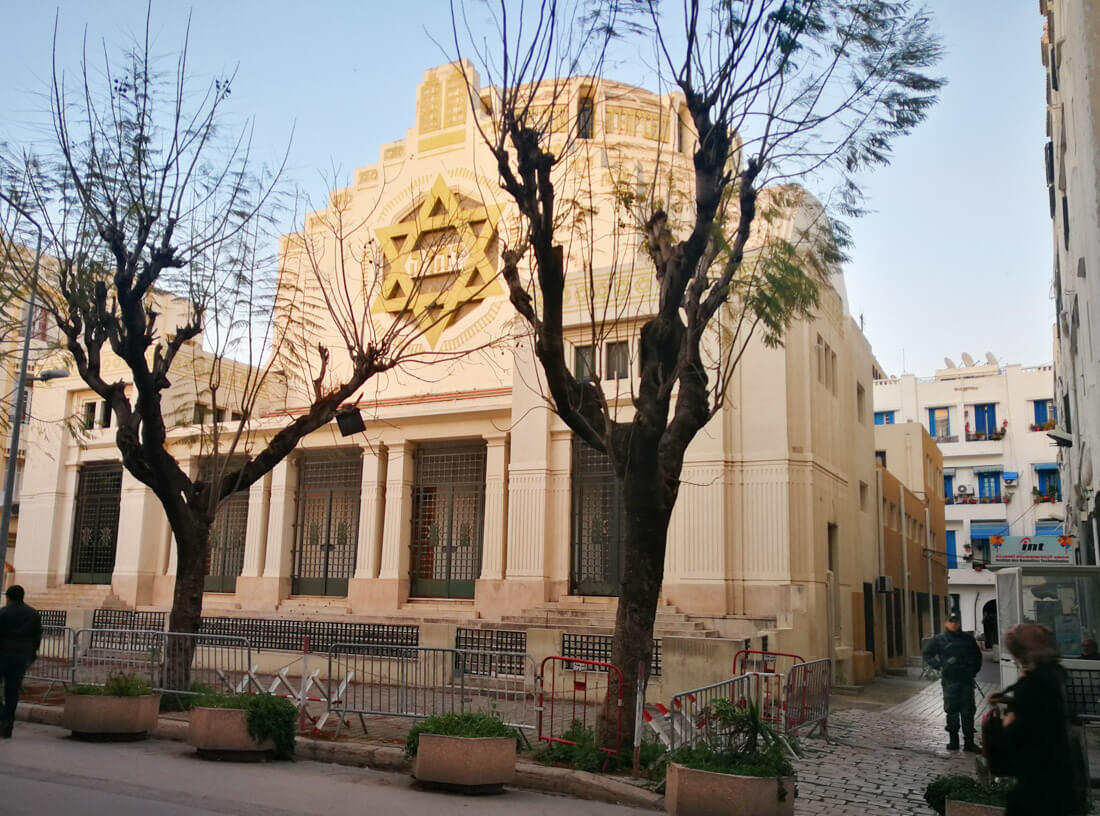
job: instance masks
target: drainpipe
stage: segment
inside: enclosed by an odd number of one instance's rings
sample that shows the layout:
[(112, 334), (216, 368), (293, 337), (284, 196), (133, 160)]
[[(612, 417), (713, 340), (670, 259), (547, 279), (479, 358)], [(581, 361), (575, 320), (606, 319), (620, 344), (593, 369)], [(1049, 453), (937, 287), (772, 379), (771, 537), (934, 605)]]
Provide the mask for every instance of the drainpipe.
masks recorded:
[(910, 629), (912, 617), (911, 612), (909, 555), (909, 542), (907, 528), (907, 516), (905, 510), (905, 486), (899, 482), (899, 505), (903, 563), (903, 590), (904, 596), (902, 608), (903, 614), (903, 656), (907, 661), (910, 655)]
[(928, 586), (929, 618), (929, 629), (930, 635), (935, 635), (934, 606), (933, 608), (934, 599), (933, 582), (931, 537), (930, 526), (930, 510), (926, 505), (925, 510), (925, 542), (924, 549), (927, 562)]

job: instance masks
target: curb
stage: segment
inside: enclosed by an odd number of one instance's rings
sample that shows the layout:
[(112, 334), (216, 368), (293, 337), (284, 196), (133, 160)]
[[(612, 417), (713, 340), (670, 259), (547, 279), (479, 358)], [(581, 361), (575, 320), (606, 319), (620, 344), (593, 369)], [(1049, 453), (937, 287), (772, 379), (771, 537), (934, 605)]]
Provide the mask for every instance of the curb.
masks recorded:
[[(516, 765), (516, 775), (511, 787), (659, 811), (664, 811), (664, 799), (661, 795), (618, 779), (572, 769), (545, 766), (520, 759)], [(334, 742), (299, 736), (296, 741), (296, 752), (299, 759), (356, 767), (368, 767), (379, 770), (408, 773), (412, 763), (405, 758), (403, 749), (392, 746)], [(17, 720), (61, 727), (62, 707), (30, 703), (20, 703), (17, 713)], [(151, 734), (153, 738), (179, 741), (186, 741), (188, 725), (186, 721), (161, 717)]]

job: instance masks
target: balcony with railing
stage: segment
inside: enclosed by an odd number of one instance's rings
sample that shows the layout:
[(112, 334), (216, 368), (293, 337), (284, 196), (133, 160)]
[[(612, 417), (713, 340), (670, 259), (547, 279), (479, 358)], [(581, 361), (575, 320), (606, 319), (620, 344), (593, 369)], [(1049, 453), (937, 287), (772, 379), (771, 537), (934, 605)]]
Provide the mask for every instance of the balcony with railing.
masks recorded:
[(983, 497), (970, 494), (958, 494), (952, 497), (945, 498), (945, 516), (948, 521), (999, 521), (1007, 518), (1007, 506), (1011, 497), (1005, 494), (997, 496)]

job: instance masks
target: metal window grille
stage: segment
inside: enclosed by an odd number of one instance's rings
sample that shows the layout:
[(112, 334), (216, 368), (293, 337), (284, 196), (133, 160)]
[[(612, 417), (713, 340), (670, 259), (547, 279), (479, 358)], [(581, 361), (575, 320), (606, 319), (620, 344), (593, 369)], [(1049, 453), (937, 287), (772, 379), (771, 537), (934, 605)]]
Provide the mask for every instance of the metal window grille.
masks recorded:
[(608, 457), (574, 436), (572, 457), (572, 591), (578, 594), (616, 596), (620, 593), (623, 551), (622, 543), (626, 526), (621, 487)]
[[(419, 645), (419, 629), (418, 625), (392, 624), (373, 624), (342, 622), (226, 617), (203, 617), (200, 629), (200, 634), (245, 637), (253, 648), (288, 651), (301, 651), (308, 637), (308, 649), (314, 653), (327, 651), (335, 644), (352, 644), (376, 647), (415, 647)], [(379, 654), (385, 653), (385, 648), (380, 648)]]
[(1066, 694), (1070, 717), (1074, 719), (1084, 718), (1093, 721), (1100, 720), (1100, 671), (1077, 669), (1072, 668), (1067, 670)]
[(79, 472), (74, 522), (70, 583), (110, 583), (114, 567), (118, 533), (122, 474), (122, 467), (119, 463), (97, 464), (83, 466)]
[[(563, 633), (561, 654), (563, 657), (606, 662), (611, 662), (613, 640), (612, 636), (606, 635), (578, 634)], [(661, 640), (656, 637), (653, 641), (653, 648), (650, 666), (651, 677), (661, 676), (662, 661)]]
[(67, 618), (67, 610), (38, 610), (42, 627), (65, 627)]
[(486, 450), (483, 442), (474, 445), (424, 446), (416, 452), (413, 497), (412, 535), (410, 549), (410, 588), (413, 595), (421, 597), (473, 597), (475, 582), (480, 575), (484, 521), (484, 499)]
[(298, 526), (293, 557), (292, 591), (296, 594), (321, 595), (347, 595), (348, 578), (354, 574), (357, 546), (362, 470), (362, 458), (330, 454), (319, 457), (307, 457), (302, 464), (300, 479)]
[(457, 652), (463, 653), (463, 663), (466, 673), (483, 676), (499, 675), (514, 676), (523, 676), (525, 669), (525, 656), (527, 645), (527, 631), (510, 630), (457, 628), (455, 646)]
[[(236, 587), (236, 580), (243, 568), (250, 492), (246, 489), (235, 492), (219, 503), (216, 515), (210, 531), (206, 568), (205, 592), (234, 592)], [(216, 462), (210, 459), (203, 466), (203, 479), (208, 482), (217, 475)], [(234, 458), (225, 469), (225, 473), (238, 468), (247, 460)]]

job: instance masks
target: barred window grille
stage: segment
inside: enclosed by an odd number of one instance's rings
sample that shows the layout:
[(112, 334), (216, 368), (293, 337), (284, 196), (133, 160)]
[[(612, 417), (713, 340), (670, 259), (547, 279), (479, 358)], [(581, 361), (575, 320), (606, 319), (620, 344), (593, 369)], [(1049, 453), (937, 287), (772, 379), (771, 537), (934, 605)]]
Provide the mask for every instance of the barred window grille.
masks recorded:
[(484, 443), (422, 446), (415, 454), (415, 474), (413, 492), (412, 536), (410, 546), (410, 592), (417, 597), (473, 597), (475, 582), (480, 575), (484, 521), (484, 497), (486, 449)]
[(344, 622), (226, 617), (203, 617), (200, 631), (202, 635), (235, 636), (247, 638), (252, 648), (287, 651), (300, 651), (307, 646), (311, 653), (329, 652), (336, 644), (352, 644), (357, 651), (359, 647), (371, 649), (369, 653), (381, 656), (405, 656), (407, 648), (419, 646), (419, 629), (417, 625), (395, 624), (372, 624)]
[(626, 528), (621, 486), (607, 455), (594, 449), (578, 437), (574, 437), (572, 448), (572, 589), (575, 594), (613, 596), (620, 594), (623, 548), (622, 544)]
[(347, 594), (348, 580), (354, 575), (357, 546), (362, 470), (362, 458), (330, 453), (305, 458), (301, 466), (298, 522), (293, 559), (292, 592), (296, 594), (341, 596)]
[(65, 627), (67, 619), (67, 610), (38, 610), (42, 626), (61, 627)]
[(506, 630), (458, 628), (456, 632), (456, 650), (462, 653), (462, 665), (466, 673), (481, 676), (523, 676), (525, 672), (525, 655), (527, 647), (527, 632), (520, 630)]
[(1081, 718), (1094, 722), (1100, 719), (1100, 671), (1077, 669), (1067, 669), (1066, 693), (1070, 717), (1072, 721)]
[[(245, 489), (233, 493), (219, 503), (216, 515), (210, 531), (204, 590), (210, 592), (235, 592), (236, 580), (243, 568), (249, 501), (249, 491)], [(210, 459), (203, 464), (202, 478), (207, 482), (220, 475), (216, 469), (217, 460)], [(221, 473), (227, 474), (246, 464), (247, 459), (234, 457)]]
[[(611, 663), (613, 637), (608, 635), (579, 634), (563, 633), (561, 654), (563, 657), (597, 661)], [(653, 642), (653, 648), (650, 666), (650, 675), (654, 677), (661, 675), (662, 662), (661, 641), (658, 637)], [(569, 667), (582, 671), (586, 667), (581, 663)]]
[(118, 534), (122, 473), (122, 465), (118, 463), (96, 463), (83, 466), (79, 471), (74, 521), (70, 583), (110, 584), (114, 567)]

